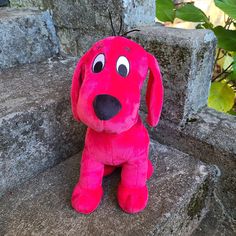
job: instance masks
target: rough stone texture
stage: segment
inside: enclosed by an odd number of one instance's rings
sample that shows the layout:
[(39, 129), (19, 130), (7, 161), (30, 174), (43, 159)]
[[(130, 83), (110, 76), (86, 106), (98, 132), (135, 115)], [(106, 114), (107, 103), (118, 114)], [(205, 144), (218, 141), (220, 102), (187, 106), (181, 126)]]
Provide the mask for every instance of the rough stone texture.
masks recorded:
[(116, 190), (119, 177), (118, 173), (104, 179), (104, 197), (101, 204), (97, 210), (89, 216), (81, 215), (72, 210), (70, 203), (71, 193), (79, 175), (79, 169), (80, 155), (76, 155), (52, 169), (47, 171), (34, 179), (15, 190), (6, 194), (0, 201), (1, 208), (0, 231), (0, 235), (182, 235), (189, 235), (194, 229), (207, 211), (209, 195), (211, 195), (214, 184), (214, 175), (215, 169), (193, 159), (189, 156), (172, 148), (157, 143), (152, 145), (151, 152), (151, 158), (154, 165), (157, 170), (148, 183), (150, 193), (148, 206), (142, 213), (131, 215), (122, 212), (117, 203), (116, 196)]
[(37, 10), (33, 9), (24, 9), (4, 8), (0, 8), (0, 69), (15, 66), (15, 65), (28, 63), (37, 62), (52, 56), (59, 52), (59, 48), (55, 30), (50, 14), (47, 12), (41, 12)]
[(35, 6), (41, 9), (50, 9), (52, 12), (53, 18), (60, 41), (62, 51), (68, 54), (74, 55), (81, 55), (96, 41), (107, 36), (111, 36), (112, 34), (111, 25), (109, 17), (108, 10), (112, 11), (112, 16), (116, 31), (119, 32), (120, 22), (120, 16), (122, 16), (124, 23), (124, 31), (129, 27), (154, 24), (155, 20), (155, 1), (151, 0), (103, 0), (97, 1), (89, 0), (53, 0), (49, 1), (43, 0), (38, 1), (32, 0), (11, 0), (11, 6), (30, 7)]
[(85, 128), (81, 125), (78, 125), (72, 118), (70, 102), (70, 87), (72, 74), (75, 66), (75, 60), (64, 60), (52, 59), (47, 62), (22, 66), (0, 71), (0, 174), (0, 195), (9, 188), (24, 181), (49, 167), (50, 167), (78, 152), (82, 147)]
[(209, 211), (196, 229), (191, 235), (192, 236), (204, 236), (208, 235), (221, 236), (235, 236), (236, 234), (236, 221), (231, 218), (228, 214), (220, 200), (217, 196), (215, 192), (213, 197), (211, 206)]
[[(219, 221), (227, 221), (231, 224), (231, 228), (236, 234), (236, 145), (236, 117), (224, 114), (208, 108), (205, 108), (195, 116), (188, 120), (184, 128), (178, 127), (172, 123), (162, 120), (156, 129), (149, 129), (151, 136), (155, 139), (164, 144), (170, 145), (178, 149), (190, 154), (206, 163), (218, 166), (220, 176), (215, 194), (216, 202), (219, 204), (215, 211), (218, 212), (219, 207), (222, 213), (220, 218), (220, 213), (218, 216)], [(213, 209), (212, 215), (216, 214)], [(141, 113), (144, 118), (145, 114)]]
[(0, 7), (5, 7), (10, 5), (10, 4), (9, 0), (0, 0)]
[(44, 3), (45, 1), (45, 4), (47, 0), (10, 0), (11, 6), (20, 8), (21, 7), (36, 7), (42, 10), (45, 10)]
[[(187, 118), (196, 113), (201, 108), (206, 105), (207, 101), (211, 78), (216, 44), (216, 39), (213, 33), (207, 30), (189, 30), (169, 28), (158, 26), (154, 27), (142, 27), (140, 32), (133, 33), (131, 38), (143, 45), (146, 50), (155, 55), (159, 62), (163, 76), (164, 87), (165, 89), (164, 106), (162, 114), (162, 119), (178, 124), (184, 124)], [(141, 108), (145, 110), (144, 103)]]
[(155, 23), (156, 9), (156, 1), (150, 0), (123, 0), (124, 18), (124, 22), (127, 26), (132, 27), (134, 27), (146, 25), (154, 25)]

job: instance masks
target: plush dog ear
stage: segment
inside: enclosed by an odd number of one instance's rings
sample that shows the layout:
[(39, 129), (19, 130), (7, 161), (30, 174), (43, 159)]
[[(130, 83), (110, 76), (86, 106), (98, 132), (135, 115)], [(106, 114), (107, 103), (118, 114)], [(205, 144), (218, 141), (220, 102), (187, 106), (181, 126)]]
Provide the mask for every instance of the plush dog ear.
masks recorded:
[(79, 116), (78, 118), (77, 110), (76, 108), (79, 96), (80, 89), (83, 81), (85, 68), (84, 69), (86, 59), (87, 57), (87, 52), (79, 61), (76, 66), (72, 79), (71, 94), (71, 101), (72, 111), (74, 118), (78, 121), (80, 121)]
[(162, 77), (157, 60), (154, 56), (148, 53), (148, 64), (150, 72), (149, 77), (147, 88), (146, 97), (146, 102), (148, 111), (147, 120), (148, 124), (153, 127), (156, 126), (160, 118), (162, 108), (163, 100), (163, 95), (164, 93), (162, 81)]

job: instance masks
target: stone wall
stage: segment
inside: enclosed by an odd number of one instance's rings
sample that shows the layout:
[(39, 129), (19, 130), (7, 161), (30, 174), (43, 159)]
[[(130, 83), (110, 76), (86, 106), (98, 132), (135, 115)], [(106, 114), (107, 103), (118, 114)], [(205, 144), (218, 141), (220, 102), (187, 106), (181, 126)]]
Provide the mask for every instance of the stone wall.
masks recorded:
[(112, 13), (113, 20), (116, 31), (119, 31), (120, 23), (120, 15), (124, 22), (124, 30), (138, 26), (155, 24), (155, 1), (151, 0), (102, 0), (98, 1), (88, 0), (52, 0), (48, 1), (44, 0), (11, 0), (11, 6), (16, 7), (37, 7), (43, 10), (49, 9), (52, 14), (55, 25), (60, 41), (62, 52), (75, 56), (79, 55), (80, 56), (96, 41), (107, 36), (112, 35), (112, 31), (108, 11)]

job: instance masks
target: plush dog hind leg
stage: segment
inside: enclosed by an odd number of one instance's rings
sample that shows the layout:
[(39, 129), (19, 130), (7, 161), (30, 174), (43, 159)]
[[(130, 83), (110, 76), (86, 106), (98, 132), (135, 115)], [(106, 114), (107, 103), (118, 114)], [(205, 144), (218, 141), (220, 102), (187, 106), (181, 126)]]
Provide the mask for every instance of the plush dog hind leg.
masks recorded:
[(73, 208), (77, 211), (81, 213), (88, 214), (94, 211), (98, 206), (101, 200), (103, 194), (102, 185), (102, 180), (104, 169), (104, 165), (101, 163), (94, 160), (86, 150), (84, 150), (82, 156), (81, 166), (80, 173), (80, 177), (79, 181), (75, 187), (73, 192), (71, 201), (72, 205)]
[(121, 177), (121, 181), (118, 187), (118, 191), (117, 195), (119, 204), (120, 206), (125, 212), (130, 213), (136, 213), (141, 211), (146, 207), (148, 199), (148, 190), (146, 184), (146, 182), (148, 174), (148, 162), (147, 155), (145, 155), (145, 156), (131, 161), (124, 164), (123, 164), (122, 168)]

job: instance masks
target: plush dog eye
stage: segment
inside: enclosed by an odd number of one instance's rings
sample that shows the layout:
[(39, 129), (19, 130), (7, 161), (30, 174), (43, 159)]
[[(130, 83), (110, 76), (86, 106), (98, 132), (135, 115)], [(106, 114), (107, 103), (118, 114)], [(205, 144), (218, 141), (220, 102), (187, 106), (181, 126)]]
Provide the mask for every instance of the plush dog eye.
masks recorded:
[(116, 67), (117, 71), (122, 77), (126, 77), (129, 73), (129, 71), (130, 67), (129, 62), (127, 58), (123, 56), (121, 56), (117, 61)]
[(98, 73), (101, 72), (104, 67), (105, 63), (105, 58), (104, 54), (99, 54), (95, 59), (93, 63), (93, 71), (94, 73)]

